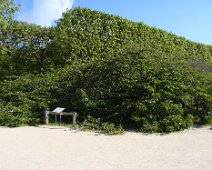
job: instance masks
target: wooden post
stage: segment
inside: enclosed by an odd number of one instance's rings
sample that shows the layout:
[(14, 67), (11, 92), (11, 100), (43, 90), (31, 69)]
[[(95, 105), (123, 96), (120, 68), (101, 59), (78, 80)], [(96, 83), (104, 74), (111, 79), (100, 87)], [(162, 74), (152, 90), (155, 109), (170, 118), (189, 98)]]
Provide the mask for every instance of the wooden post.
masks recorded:
[(45, 111), (45, 124), (48, 124), (49, 122), (49, 111)]
[(76, 123), (76, 120), (77, 114), (75, 111), (73, 114), (73, 125), (77, 124)]
[(61, 116), (60, 117), (60, 125), (61, 123), (61, 117), (64, 115), (72, 115), (73, 117), (72, 116), (72, 121), (73, 125), (76, 125), (77, 121), (76, 123), (77, 116), (77, 112), (65, 112), (55, 113), (50, 111), (46, 111), (44, 112), (45, 114), (45, 123), (48, 124), (49, 122), (49, 116), (50, 114), (55, 116), (55, 125), (57, 122), (57, 115)]

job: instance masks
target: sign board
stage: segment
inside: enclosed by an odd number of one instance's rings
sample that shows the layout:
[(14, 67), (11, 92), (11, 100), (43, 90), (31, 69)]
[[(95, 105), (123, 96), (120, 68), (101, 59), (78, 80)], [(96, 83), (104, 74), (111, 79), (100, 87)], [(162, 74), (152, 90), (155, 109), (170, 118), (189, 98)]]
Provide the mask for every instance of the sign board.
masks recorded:
[(65, 111), (65, 108), (57, 107), (57, 108), (52, 111), (52, 112), (57, 113), (61, 113), (64, 109)]

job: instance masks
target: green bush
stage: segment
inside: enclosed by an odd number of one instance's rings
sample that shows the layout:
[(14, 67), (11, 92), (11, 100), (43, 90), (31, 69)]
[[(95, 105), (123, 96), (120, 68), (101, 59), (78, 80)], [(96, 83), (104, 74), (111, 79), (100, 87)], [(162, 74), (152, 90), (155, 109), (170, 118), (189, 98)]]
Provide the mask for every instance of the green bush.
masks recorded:
[[(0, 125), (5, 125), (4, 120), (5, 122), (7, 117), (9, 119), (7, 122), (11, 122), (11, 125), (13, 122), (9, 121), (10, 120), (13, 120), (15, 125), (36, 125), (43, 122), (44, 112), (45, 108), (48, 108), (49, 103), (50, 92), (48, 92), (47, 88), (49, 88), (47, 81), (45, 79), (38, 76), (29, 75), (29, 76), (20, 77), (20, 78), (13, 81), (5, 81), (1, 83), (0, 96), (0, 111), (2, 119), (0, 123)], [(5, 116), (6, 118), (2, 118)]]
[(22, 124), (20, 119), (19, 117), (15, 117), (13, 114), (9, 113), (0, 113), (0, 126), (15, 127), (20, 126)]
[(201, 76), (205, 80), (203, 85), (199, 81), (200, 75), (189, 67), (184, 60), (180, 61), (176, 61), (173, 57), (166, 58), (147, 53), (140, 53), (135, 56), (130, 53), (127, 55), (111, 56), (102, 60), (98, 60), (90, 61), (86, 63), (76, 62), (72, 65), (50, 74), (43, 75), (42, 77), (36, 76), (25, 76), (13, 81), (6, 81), (1, 83), (0, 96), (1, 108), (12, 108), (17, 111), (22, 124), (33, 124), (42, 123), (43, 119), (43, 112), (47, 107), (51, 110), (58, 106), (65, 107), (67, 111), (75, 111), (79, 113), (78, 121), (83, 122), (89, 114), (94, 118), (93, 122), (89, 120), (91, 128), (100, 129), (106, 133), (111, 134), (123, 129), (133, 129), (145, 132), (171, 132), (181, 130), (190, 126), (198, 120), (207, 122), (206, 119), (210, 116), (211, 104), (211, 94), (206, 85), (210, 83), (210, 77), (206, 72)]
[(189, 122), (191, 121), (189, 118), (188, 122), (189, 120), (188, 124), (187, 121), (182, 115), (170, 115), (159, 123), (161, 123), (161, 132), (170, 132), (179, 131), (189, 127), (190, 126), (186, 126), (188, 125), (192, 122)]
[(147, 119), (146, 118), (142, 118), (142, 125), (140, 125), (139, 129), (137, 130), (142, 132), (149, 133), (160, 132), (159, 126), (158, 122), (149, 123), (151, 122)]
[[(52, 29), (50, 42), (50, 30), (32, 26), (31, 28), (26, 24), (19, 24), (19, 31), (24, 28), (35, 31), (31, 36), (26, 35), (26, 45), (20, 48), (14, 47), (15, 52), (7, 56), (15, 61), (7, 61), (5, 57), (0, 56), (0, 60), (8, 65), (8, 75), (0, 83), (0, 125), (13, 126), (24, 124), (32, 125), (43, 122), (43, 113), (46, 108), (51, 110), (58, 106), (65, 107), (67, 111), (75, 111), (79, 113), (78, 121), (92, 129), (100, 130), (108, 134), (122, 133), (122, 129), (133, 129), (145, 132), (171, 132), (181, 130), (190, 126), (194, 123), (210, 123), (212, 114), (212, 82), (211, 65), (212, 47), (192, 42), (186, 39), (146, 25), (142, 23), (137, 23), (118, 17), (87, 9), (75, 8), (63, 14), (62, 19), (58, 21), (57, 26)], [(44, 67), (50, 72), (44, 74)], [(4, 75), (4, 69), (0, 71), (0, 75)], [(32, 44), (28, 42), (28, 38), (33, 40)], [(24, 62), (15, 60), (23, 58)], [(30, 72), (35, 74), (25, 75)], [(39, 71), (40, 75), (34, 75)]]
[(38, 115), (32, 113), (29, 109), (24, 106), (23, 105), (18, 107), (13, 105), (11, 103), (7, 105), (0, 111), (0, 125), (2, 126), (6, 126), (15, 127), (23, 125), (37, 125), (39, 123), (39, 119)]
[(99, 131), (102, 133), (109, 135), (111, 135), (122, 134), (123, 132), (122, 126), (121, 125), (117, 126), (116, 126), (112, 123), (106, 122), (102, 122), (102, 120), (100, 118), (96, 119), (90, 116), (88, 116), (81, 126), (82, 126), (82, 129), (86, 130), (84, 129)]
[[(203, 61), (207, 60), (211, 64), (212, 47), (203, 44), (192, 42), (184, 38), (157, 28), (145, 24), (141, 22), (136, 22), (130, 21), (121, 17), (108, 14), (86, 8), (81, 8), (77, 7), (67, 11), (63, 14), (62, 18), (58, 21), (56, 26), (53, 30), (52, 42), (50, 45), (50, 49), (53, 60), (57, 65), (62, 65), (65, 63), (70, 63), (73, 59), (77, 59), (85, 61), (89, 60), (93, 60), (97, 58), (104, 58), (106, 54), (107, 56), (114, 55), (115, 52), (125, 51), (126, 47), (134, 49), (135, 45), (141, 50), (153, 52), (161, 56), (170, 56), (174, 55), (179, 57), (179, 59), (186, 57), (190, 59), (192, 65), (197, 68), (201, 68), (205, 63), (206, 67), (203, 66), (204, 70), (208, 65)], [(137, 54), (135, 50), (133, 54)]]
[(206, 123), (210, 125), (212, 125), (212, 116), (208, 116), (204, 119), (206, 119)]

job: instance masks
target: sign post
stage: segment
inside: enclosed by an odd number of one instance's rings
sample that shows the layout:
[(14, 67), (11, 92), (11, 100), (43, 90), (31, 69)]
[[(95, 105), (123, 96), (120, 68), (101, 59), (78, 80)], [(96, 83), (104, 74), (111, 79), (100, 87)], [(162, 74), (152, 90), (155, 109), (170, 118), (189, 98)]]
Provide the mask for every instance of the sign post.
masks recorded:
[(60, 126), (61, 124), (61, 119), (63, 115), (72, 115), (73, 117), (72, 122), (74, 126), (76, 124), (77, 112), (64, 112), (62, 111), (66, 109), (65, 108), (57, 107), (57, 108), (52, 111), (53, 112), (49, 111), (45, 111), (45, 123), (48, 124), (49, 122), (49, 114), (51, 114), (55, 116), (55, 125), (57, 122), (57, 115), (60, 115)]

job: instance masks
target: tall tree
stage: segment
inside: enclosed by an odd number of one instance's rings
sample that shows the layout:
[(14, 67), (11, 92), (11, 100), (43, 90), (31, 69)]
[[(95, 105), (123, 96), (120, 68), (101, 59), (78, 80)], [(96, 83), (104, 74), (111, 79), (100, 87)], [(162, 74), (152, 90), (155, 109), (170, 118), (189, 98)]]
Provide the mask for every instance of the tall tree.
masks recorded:
[(44, 27), (39, 26), (34, 24), (29, 24), (25, 22), (22, 22), (14, 20), (14, 14), (18, 9), (13, 0), (4, 0), (0, 2), (0, 80), (10, 77), (11, 78), (15, 78), (20, 75), (27, 73), (41, 73), (45, 70), (47, 66), (47, 62), (48, 58), (46, 57), (47, 49), (47, 45), (51, 42), (49, 36), (50, 28)]
[(32, 73), (42, 73), (46, 68), (51, 66), (49, 59), (48, 57), (47, 59), (47, 47), (50, 42), (51, 42), (50, 33), (50, 28), (46, 27), (42, 27), (37, 25), (25, 23), (26, 22), (20, 22), (16, 21), (14, 25), (15, 25), (13, 29), (13, 37), (12, 41), (16, 48), (16, 52), (13, 57), (13, 61), (16, 69), (16, 72), (20, 74), (25, 72)]
[(1, 0), (0, 3), (0, 75), (1, 79), (9, 75), (13, 68), (12, 69), (11, 62), (11, 53), (12, 53), (14, 48), (11, 45), (11, 39), (12, 29), (14, 21), (14, 14), (17, 10), (18, 12), (18, 6), (16, 6), (13, 0)]

